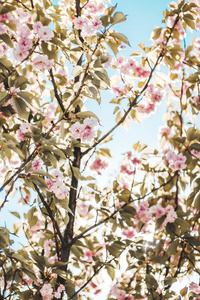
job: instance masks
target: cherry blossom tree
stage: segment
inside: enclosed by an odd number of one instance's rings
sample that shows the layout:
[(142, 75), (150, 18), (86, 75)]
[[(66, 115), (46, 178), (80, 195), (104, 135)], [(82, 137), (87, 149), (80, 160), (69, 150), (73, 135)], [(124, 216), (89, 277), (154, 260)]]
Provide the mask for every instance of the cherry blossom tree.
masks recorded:
[[(102, 299), (134, 300), (139, 299), (200, 299), (200, 287), (194, 280), (195, 274), (199, 276), (200, 244), (200, 196), (199, 192), (200, 142), (200, 131), (198, 127), (200, 100), (200, 40), (198, 36), (200, 28), (200, 0), (181, 0), (171, 2), (163, 15), (163, 26), (154, 28), (151, 37), (151, 47), (146, 47), (143, 42), (139, 44), (140, 51), (136, 50), (128, 58), (123, 55), (123, 47), (130, 47), (127, 37), (114, 29), (116, 24), (126, 21), (126, 16), (108, 1), (98, 0), (64, 0), (52, 2), (48, 0), (0, 0), (0, 160), (1, 200), (0, 209), (3, 218), (11, 204), (13, 218), (18, 218), (11, 229), (6, 226), (0, 227), (0, 272), (1, 276), (0, 299), (96, 299), (104, 288), (108, 289), (108, 295), (103, 294)], [(164, 125), (159, 131), (159, 147), (152, 149), (139, 141), (123, 154), (121, 164), (111, 180), (113, 184), (102, 187), (99, 182), (112, 162), (109, 143), (120, 126), (128, 127), (131, 122), (141, 122), (145, 117), (155, 118), (158, 105), (166, 103), (167, 111), (163, 117)], [(104, 91), (112, 93), (110, 104), (117, 122), (106, 132), (96, 112), (85, 109), (95, 100), (100, 106), (104, 100)], [(190, 281), (176, 292), (172, 285), (187, 276)], [(16, 245), (16, 240), (21, 238), (21, 243)], [(121, 264), (127, 265), (125, 272)]]

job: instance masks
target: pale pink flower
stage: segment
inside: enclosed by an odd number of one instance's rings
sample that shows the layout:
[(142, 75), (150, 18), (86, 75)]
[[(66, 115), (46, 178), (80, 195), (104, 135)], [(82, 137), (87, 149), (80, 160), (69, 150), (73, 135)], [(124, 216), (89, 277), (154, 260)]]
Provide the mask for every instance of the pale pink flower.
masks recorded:
[(65, 179), (63, 173), (62, 172), (58, 170), (54, 170), (51, 174), (52, 176), (58, 180), (62, 180), (63, 181)]
[[(191, 154), (198, 158), (199, 160), (200, 158), (200, 152), (196, 150), (192, 149), (194, 150), (191, 150)], [(194, 158), (194, 157), (193, 156), (193, 158)]]
[(53, 59), (49, 60), (47, 55), (43, 55), (43, 56), (40, 55), (38, 56), (37, 57), (33, 59), (33, 66), (38, 69), (42, 71), (44, 71), (53, 67), (54, 63), (54, 60)]
[(101, 20), (97, 17), (95, 17), (95, 18), (91, 20), (91, 22), (93, 26), (96, 30), (101, 30), (102, 24)]
[(58, 299), (61, 297), (61, 293), (66, 290), (65, 289), (64, 285), (60, 284), (56, 292), (54, 292), (54, 297)]
[(10, 87), (9, 92), (9, 94), (13, 96), (16, 95), (17, 95), (18, 92), (20, 92), (20, 88)]
[(41, 229), (42, 225), (41, 221), (38, 220), (35, 225), (33, 225), (30, 229), (30, 233), (33, 234), (38, 232), (36, 231), (39, 231)]
[(47, 26), (41, 26), (43, 27), (39, 27), (38, 30), (38, 36), (41, 40), (42, 41), (46, 42), (47, 41), (52, 40), (50, 39), (54, 36), (53, 31), (52, 29)]
[(52, 103), (50, 104), (46, 107), (44, 111), (44, 115), (48, 121), (52, 121), (51, 120), (54, 115), (56, 111), (56, 109), (55, 105), (53, 105)]
[(161, 135), (165, 135), (166, 140), (168, 140), (171, 132), (171, 128), (169, 127), (163, 127), (160, 129), (160, 133)]
[(125, 300), (126, 298), (126, 292), (124, 290), (120, 289), (119, 289), (117, 285), (114, 285), (111, 289), (111, 295), (115, 296), (117, 299), (118, 300)]
[(135, 170), (131, 170), (126, 166), (128, 165), (121, 165), (120, 170), (121, 173), (124, 173), (128, 175), (132, 175), (135, 174)]
[(15, 60), (20, 61), (24, 60), (27, 56), (28, 58), (29, 53), (28, 50), (24, 49), (19, 48), (21, 47), (16, 47), (13, 51), (13, 56)]
[(30, 132), (31, 132), (30, 126), (32, 125), (29, 123), (22, 123), (20, 126), (20, 127), (17, 132), (18, 139), (21, 141), (23, 141), (27, 139), (24, 135), (25, 133)]
[(49, 300), (53, 298), (53, 289), (50, 284), (44, 284), (42, 288), (40, 290), (40, 294), (42, 295), (42, 299), (45, 300)]
[(19, 49), (23, 51), (31, 49), (33, 44), (32, 42), (33, 41), (27, 38), (28, 37), (24, 37), (20, 39), (18, 43), (18, 45)]
[(131, 159), (131, 161), (133, 165), (137, 165), (141, 163), (141, 160), (136, 157), (132, 158), (134, 159)]
[(33, 27), (33, 31), (36, 35), (39, 31), (43, 26), (41, 22), (39, 21), (35, 23), (34, 23)]
[(83, 203), (83, 204), (80, 205), (78, 209), (78, 214), (82, 217), (84, 217), (88, 216), (88, 212), (89, 214), (88, 209), (88, 205), (87, 205)]
[(50, 256), (51, 246), (54, 245), (53, 241), (51, 240), (45, 240), (44, 243), (44, 256), (49, 258)]
[(85, 26), (82, 30), (81, 35), (84, 37), (88, 37), (92, 36), (96, 34), (96, 30), (94, 26), (92, 25), (87, 25), (89, 26)]
[(18, 28), (17, 33), (17, 34), (20, 38), (24, 39), (27, 39), (28, 37), (31, 33), (30, 29), (26, 26), (19, 24), (17, 30)]
[(197, 294), (200, 294), (200, 286), (197, 284), (193, 282), (191, 283), (190, 284), (189, 289), (193, 292)]
[(99, 176), (100, 174), (101, 176), (101, 172), (99, 171), (106, 169), (108, 167), (108, 163), (100, 159), (102, 158), (98, 157), (97, 157), (90, 167), (90, 169), (97, 172)]
[(132, 230), (124, 229), (122, 230), (122, 234), (126, 236), (128, 239), (132, 239), (134, 236), (135, 235), (133, 229)]
[(83, 125), (78, 122), (75, 123), (70, 127), (69, 131), (71, 132), (71, 136), (75, 139), (79, 139), (81, 138), (82, 128), (83, 130)]
[[(68, 191), (65, 184), (60, 180), (56, 180), (58, 181), (53, 181), (53, 183), (51, 187), (51, 188), (48, 189), (52, 192), (54, 192), (55, 196), (60, 199), (62, 199), (66, 198), (66, 197), (68, 193)], [(49, 188), (49, 185), (48, 186)]]
[(0, 57), (1, 57), (6, 53), (8, 49), (7, 45), (3, 43), (4, 44), (0, 44)]
[(32, 163), (32, 167), (30, 171), (30, 173), (31, 173), (42, 168), (43, 164), (43, 161), (40, 159), (35, 158), (33, 162)]
[(73, 20), (73, 22), (75, 29), (80, 30), (82, 30), (86, 25), (87, 27), (87, 25), (89, 21), (85, 16), (80, 16), (76, 18)]

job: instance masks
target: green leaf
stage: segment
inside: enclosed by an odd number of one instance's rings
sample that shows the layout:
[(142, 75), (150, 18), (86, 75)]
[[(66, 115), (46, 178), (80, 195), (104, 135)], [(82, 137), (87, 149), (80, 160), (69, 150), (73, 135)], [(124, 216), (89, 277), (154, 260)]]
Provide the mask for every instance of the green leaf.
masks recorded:
[(21, 218), (19, 213), (18, 212), (14, 212), (13, 210), (13, 212), (11, 211), (9, 212), (15, 216), (20, 219)]
[(28, 107), (24, 101), (20, 98), (18, 97), (16, 97), (12, 99), (13, 106), (17, 112), (20, 118), (22, 118), (26, 120), (28, 120), (29, 113), (30, 111)]
[(107, 71), (102, 72), (98, 71), (95, 71), (95, 75), (105, 82), (109, 87), (110, 85), (110, 80), (106, 72)]
[(115, 272), (114, 267), (109, 265), (110, 266), (107, 266), (105, 267), (107, 271), (108, 274), (113, 281), (115, 278)]
[(79, 74), (80, 76), (80, 74), (82, 71), (82, 67), (77, 65), (77, 66), (74, 67), (72, 71), (72, 75), (73, 77), (77, 77)]
[(15, 23), (11, 22), (13, 21), (5, 20), (0, 21), (3, 23), (11, 29), (11, 30), (16, 31), (17, 27), (16, 27)]
[(84, 111), (86, 112), (80, 112), (76, 114), (77, 118), (79, 118), (83, 119), (93, 117), (97, 119), (99, 121), (98, 117), (93, 113), (89, 111)]
[(117, 12), (113, 15), (111, 24), (113, 25), (126, 21), (126, 16), (121, 12)]
[(165, 286), (172, 285), (172, 283), (176, 282), (178, 280), (176, 278), (170, 277), (166, 277), (164, 280), (164, 284)]
[(10, 37), (7, 33), (3, 33), (5, 34), (0, 34), (0, 39), (4, 41), (9, 47), (13, 48), (14, 47), (12, 41)]
[(130, 46), (130, 44), (128, 38), (124, 35), (120, 33), (115, 32), (111, 32), (110, 35), (111, 36), (117, 39)]
[(158, 284), (156, 280), (152, 275), (148, 274), (146, 274), (146, 279), (147, 287), (150, 288), (154, 287), (157, 288), (158, 286)]
[(195, 208), (198, 210), (200, 210), (200, 194), (198, 194), (195, 199), (194, 205), (194, 209)]
[(32, 174), (31, 176), (30, 174), (30, 180), (38, 186), (42, 188), (47, 188), (47, 186), (46, 181), (42, 178), (36, 175)]
[(179, 244), (179, 240), (174, 240), (176, 241), (172, 241), (172, 242), (167, 250), (167, 254), (170, 256), (173, 254), (175, 254), (177, 250), (177, 248)]
[(200, 144), (196, 143), (194, 143), (190, 145), (190, 148), (196, 150), (196, 151), (200, 151)]

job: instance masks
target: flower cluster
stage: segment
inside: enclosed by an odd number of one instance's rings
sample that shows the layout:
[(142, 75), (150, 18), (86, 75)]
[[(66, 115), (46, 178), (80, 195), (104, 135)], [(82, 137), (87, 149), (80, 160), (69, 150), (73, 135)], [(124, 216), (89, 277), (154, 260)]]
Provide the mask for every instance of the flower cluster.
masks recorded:
[(76, 139), (81, 139), (81, 142), (86, 143), (91, 141), (96, 137), (97, 133), (96, 127), (98, 126), (98, 122), (96, 118), (92, 117), (88, 118), (86, 118), (82, 124), (79, 122), (74, 123), (70, 128), (69, 130), (71, 134), (72, 137)]
[(164, 152), (164, 162), (167, 164), (169, 164), (170, 168), (175, 171), (177, 170), (181, 170), (186, 168), (186, 163), (185, 165), (186, 159), (186, 157), (181, 153), (177, 154), (172, 151), (168, 149), (167, 148)]
[(81, 34), (84, 38), (86, 37), (93, 36), (95, 35), (97, 31), (101, 30), (102, 26), (102, 22), (101, 21), (98, 17), (93, 17), (95, 18), (90, 19), (84, 16), (79, 16), (78, 18), (74, 19), (73, 23), (76, 30), (81, 30)]
[(47, 26), (43, 26), (41, 22), (39, 21), (35, 23), (34, 22), (33, 29), (34, 34), (37, 34), (39, 39), (42, 41), (46, 42), (47, 41), (51, 40), (51, 39), (54, 35), (52, 30), (51, 28)]
[(104, 161), (99, 157), (96, 157), (96, 158), (92, 164), (91, 163), (90, 169), (97, 172), (98, 175), (101, 175), (101, 170), (103, 170), (107, 168), (108, 167), (108, 163)]
[(52, 59), (49, 60), (47, 55), (39, 55), (33, 59), (33, 66), (38, 69), (42, 71), (48, 70), (48, 69), (52, 68), (52, 67), (54, 64), (54, 60)]
[(20, 126), (20, 127), (17, 132), (18, 138), (20, 141), (23, 141), (27, 139), (28, 138), (23, 135), (26, 133), (30, 133), (31, 131), (30, 126), (31, 128), (31, 124), (29, 123), (22, 123)]
[(152, 84), (148, 86), (146, 94), (145, 93), (146, 99), (146, 105), (144, 104), (143, 103), (138, 106), (138, 111), (143, 114), (149, 115), (150, 113), (155, 112), (156, 106), (158, 104), (161, 102), (164, 96), (164, 91), (162, 88), (154, 86), (153, 84)]
[(57, 198), (62, 199), (66, 198), (68, 191), (66, 186), (64, 182), (64, 178), (63, 174), (59, 171), (58, 170), (54, 170), (52, 173), (53, 178), (49, 179), (46, 180), (49, 190), (50, 191), (54, 193)]

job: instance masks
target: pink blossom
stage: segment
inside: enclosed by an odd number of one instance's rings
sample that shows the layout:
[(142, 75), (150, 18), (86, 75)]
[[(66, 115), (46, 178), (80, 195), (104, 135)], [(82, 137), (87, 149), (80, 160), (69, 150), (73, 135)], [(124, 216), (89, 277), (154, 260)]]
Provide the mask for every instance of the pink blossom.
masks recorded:
[(88, 216), (88, 212), (89, 214), (88, 209), (88, 205), (87, 205), (83, 203), (83, 205), (82, 203), (78, 209), (78, 213), (81, 217), (85, 217)]
[(92, 0), (88, 2), (84, 9), (86, 14), (91, 15), (89, 14), (98, 15), (103, 14), (104, 10), (106, 9), (106, 5), (105, 4), (101, 2), (100, 4), (97, 4), (96, 1), (95, 1)]
[(33, 66), (38, 69), (42, 71), (44, 71), (48, 69), (52, 68), (53, 64), (54, 64), (54, 60), (53, 59), (49, 60), (47, 55), (43, 55), (43, 56), (40, 55), (36, 57), (33, 60)]
[(127, 175), (131, 175), (135, 174), (135, 170), (131, 171), (133, 170), (127, 169), (129, 168), (125, 165), (121, 165), (120, 170), (121, 173), (126, 173)]
[(36, 157), (32, 163), (32, 167), (30, 171), (30, 173), (31, 173), (42, 168), (43, 164), (43, 161), (41, 159), (37, 159)]
[(193, 282), (192, 282), (189, 287), (191, 291), (197, 294), (200, 294), (200, 286), (197, 284)]
[(97, 17), (95, 17), (95, 18), (91, 20), (91, 22), (93, 26), (96, 30), (101, 30), (102, 24), (101, 20)]
[(42, 299), (45, 300), (49, 300), (53, 298), (53, 289), (50, 284), (44, 284), (42, 288), (40, 290), (40, 294), (42, 295)]
[(22, 39), (27, 39), (28, 37), (31, 33), (30, 29), (26, 26), (19, 24), (18, 26), (17, 35)]
[(40, 39), (40, 40), (45, 42), (51, 40), (52, 37), (54, 36), (53, 31), (52, 29), (47, 26), (41, 26), (43, 27), (38, 27), (38, 36)]
[(48, 187), (51, 192), (54, 192), (55, 196), (60, 199), (62, 199), (66, 198), (66, 197), (68, 193), (68, 191), (66, 185), (60, 180), (52, 181), (54, 180), (48, 180), (47, 183)]
[(36, 35), (39, 31), (43, 26), (41, 22), (39, 21), (37, 22), (35, 22), (33, 26), (33, 31)]
[(126, 292), (124, 290), (120, 289), (119, 289), (118, 285), (114, 285), (111, 289), (111, 295), (115, 296), (117, 299), (118, 300), (125, 300), (126, 296)]
[(141, 162), (141, 160), (136, 157), (132, 158), (134, 159), (131, 159), (132, 164), (135, 165), (142, 163)]
[(153, 206), (151, 206), (150, 209), (149, 209), (151, 213), (156, 215), (155, 218), (156, 220), (161, 217), (166, 213), (165, 209), (159, 204)]
[(24, 37), (20, 39), (18, 43), (18, 46), (21, 51), (23, 51), (31, 49), (33, 44), (32, 42), (33, 41), (27, 38), (28, 37)]
[(194, 150), (191, 150), (191, 154), (195, 156), (196, 158), (200, 159), (200, 152), (196, 150), (192, 149)]
[(7, 45), (3, 43), (4, 44), (0, 44), (0, 57), (1, 57), (6, 53), (8, 49)]
[(80, 16), (76, 18), (73, 20), (73, 22), (75, 29), (80, 30), (82, 30), (86, 25), (87, 27), (87, 25), (89, 21), (85, 16)]
[(24, 135), (25, 133), (30, 132), (31, 132), (30, 126), (32, 125), (29, 123), (22, 123), (20, 126), (19, 130), (17, 131), (18, 139), (21, 141), (23, 141), (27, 139)]
[(52, 172), (52, 176), (58, 180), (62, 180), (63, 181), (64, 180), (64, 176), (62, 172), (58, 170), (55, 170)]
[(193, 99), (193, 101), (195, 104), (196, 106), (198, 104), (199, 100), (199, 96), (195, 96)]
[(98, 124), (98, 121), (96, 120), (97, 119), (92, 117), (90, 118), (86, 118), (82, 124), (78, 122), (74, 123), (70, 128), (69, 131), (70, 131), (73, 138), (77, 139), (81, 139), (82, 142), (89, 142), (95, 138), (97, 133), (97, 132), (95, 128)]
[(167, 140), (168, 140), (170, 135), (171, 131), (170, 127), (162, 127), (160, 130), (160, 134), (163, 135), (165, 135), (166, 139)]
[(132, 239), (134, 236), (135, 235), (133, 229), (132, 230), (124, 229), (122, 230), (122, 234), (126, 236), (128, 239)]
[(16, 95), (17, 95), (18, 92), (20, 92), (20, 88), (10, 87), (9, 92), (9, 94), (13, 96)]
[(108, 163), (100, 159), (102, 158), (98, 157), (97, 157), (90, 167), (90, 169), (97, 172), (99, 176), (100, 174), (101, 176), (101, 174), (100, 170), (103, 170), (107, 168), (108, 167)]
[(48, 121), (52, 121), (51, 120), (56, 111), (56, 108), (52, 103), (50, 104), (45, 108), (44, 115)]
[(88, 37), (92, 36), (96, 34), (96, 28), (91, 24), (89, 25), (88, 25), (83, 28), (81, 33), (83, 37)]
[(37, 233), (37, 231), (41, 229), (42, 225), (41, 221), (38, 220), (35, 225), (33, 225), (30, 229), (30, 233), (32, 234)]
[(24, 60), (27, 56), (28, 58), (29, 53), (28, 50), (24, 49), (20, 49), (22, 48), (18, 46), (19, 47), (16, 47), (13, 51), (13, 56), (15, 60), (20, 61)]
[(51, 240), (45, 240), (44, 243), (44, 256), (49, 258), (50, 256), (51, 246), (54, 245), (53, 241)]
[(141, 79), (148, 77), (150, 75), (150, 71), (149, 71), (144, 68), (140, 66), (139, 66), (135, 68), (134, 67), (135, 76), (139, 78), (143, 78)]
[(60, 284), (56, 292), (54, 292), (54, 296), (57, 300), (58, 299), (61, 297), (61, 293), (66, 290), (65, 289), (64, 285)]
[(4, 34), (5, 33), (7, 29), (5, 25), (2, 23), (0, 23), (0, 34)]

